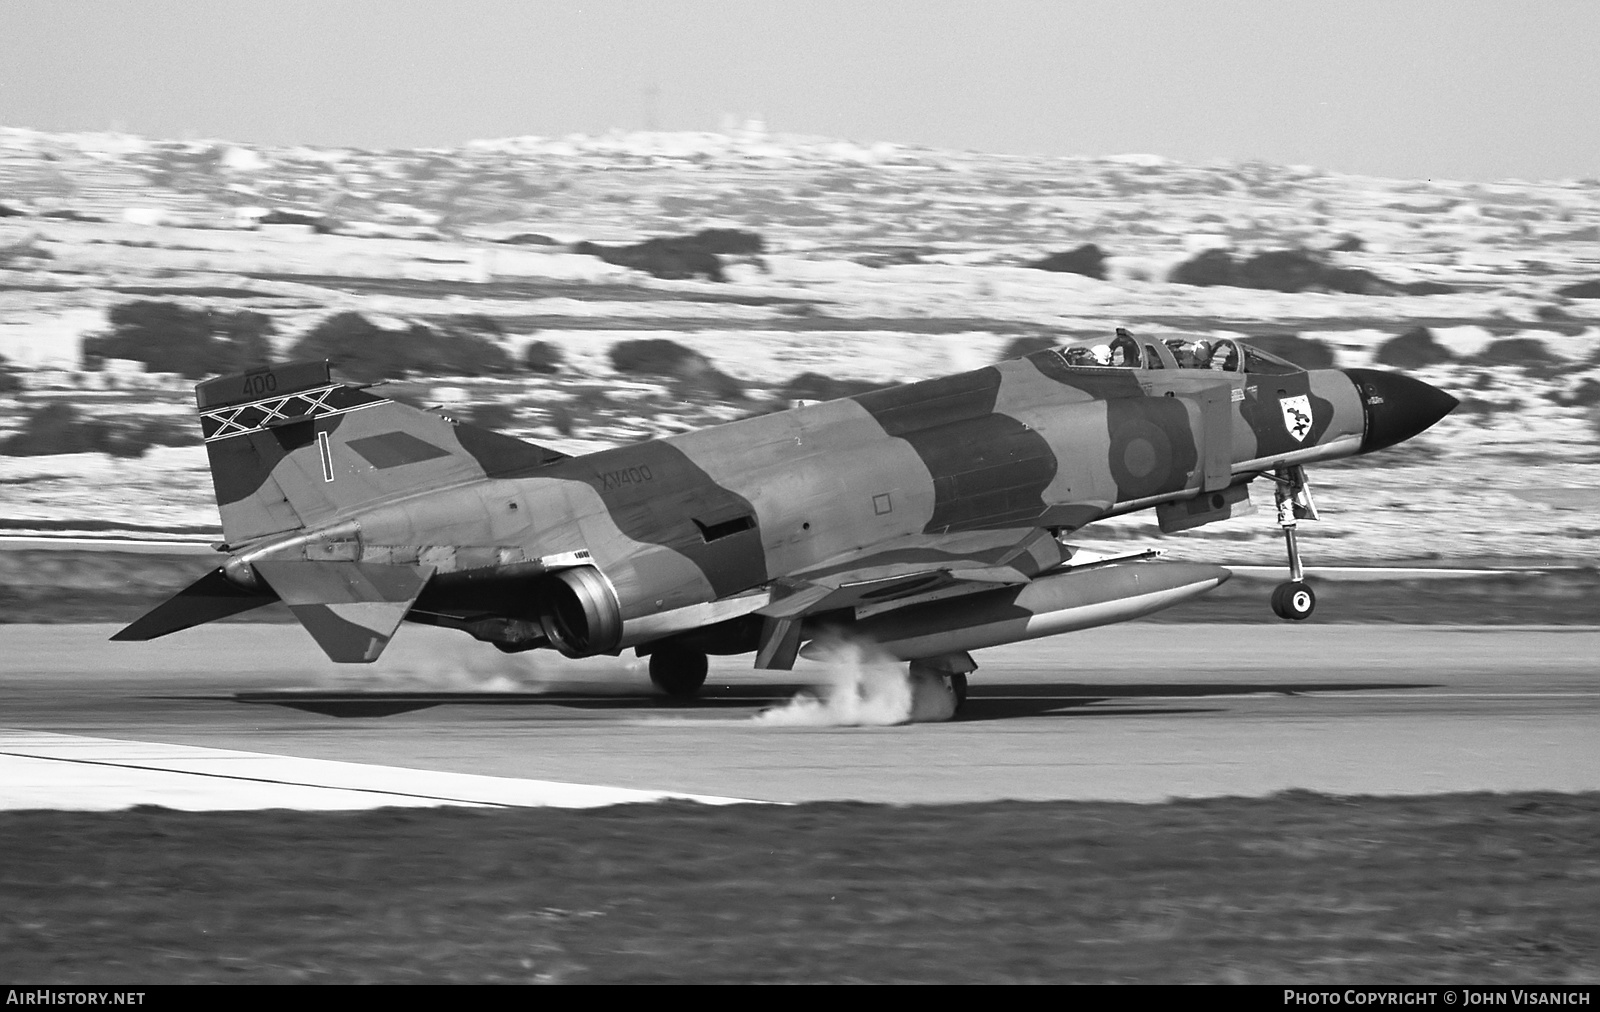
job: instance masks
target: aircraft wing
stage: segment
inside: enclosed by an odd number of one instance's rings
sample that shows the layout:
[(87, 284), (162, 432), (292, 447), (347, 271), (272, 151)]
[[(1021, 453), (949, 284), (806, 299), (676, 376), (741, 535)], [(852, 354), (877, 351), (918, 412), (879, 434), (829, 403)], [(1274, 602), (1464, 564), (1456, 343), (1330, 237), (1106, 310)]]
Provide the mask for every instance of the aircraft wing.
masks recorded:
[(952, 596), (1004, 585), (1026, 584), (1036, 575), (1062, 564), (1070, 553), (1047, 531), (1040, 528), (1008, 528), (947, 534), (916, 534), (841, 554), (775, 582), (772, 600), (757, 612), (765, 621), (755, 667), (790, 670), (798, 650), (801, 622), (806, 615), (842, 608), (884, 603), (905, 597), (949, 589)]

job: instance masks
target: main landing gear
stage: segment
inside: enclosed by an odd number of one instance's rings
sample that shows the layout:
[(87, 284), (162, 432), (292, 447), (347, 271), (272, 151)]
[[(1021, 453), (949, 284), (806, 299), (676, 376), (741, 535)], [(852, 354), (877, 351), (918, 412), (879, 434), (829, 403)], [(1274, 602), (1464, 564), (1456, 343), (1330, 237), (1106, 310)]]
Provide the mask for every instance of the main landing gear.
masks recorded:
[(1284, 534), (1290, 572), (1290, 582), (1279, 585), (1272, 594), (1271, 607), (1280, 618), (1297, 621), (1307, 619), (1314, 611), (1316, 600), (1314, 592), (1304, 580), (1304, 572), (1297, 541), (1297, 522), (1302, 519), (1319, 520), (1303, 466), (1280, 466), (1269, 477), (1276, 483), (1275, 492), (1278, 523)]
[(977, 665), (968, 652), (957, 652), (929, 658), (911, 660), (908, 674), (914, 682), (920, 677), (940, 678), (951, 692), (957, 713), (962, 710), (968, 695), (968, 674), (976, 669)]
[(651, 653), (649, 661), (649, 673), (652, 682), (668, 696), (678, 699), (688, 699), (695, 696), (706, 681), (708, 666), (707, 654), (702, 652), (678, 646), (667, 645)]

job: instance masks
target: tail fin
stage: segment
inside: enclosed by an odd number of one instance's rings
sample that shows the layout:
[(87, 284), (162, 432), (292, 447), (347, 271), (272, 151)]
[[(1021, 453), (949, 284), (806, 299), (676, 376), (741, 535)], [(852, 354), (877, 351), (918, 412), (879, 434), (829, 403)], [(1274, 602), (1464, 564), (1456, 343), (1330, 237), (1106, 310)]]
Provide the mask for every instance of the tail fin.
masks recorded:
[(553, 450), (463, 423), (383, 397), (368, 388), (334, 381), (326, 361), (276, 364), (203, 382), (196, 387), (196, 397), (225, 538), (233, 546), (272, 534), (317, 525), (384, 499), (478, 478), (511, 476), (566, 458)]

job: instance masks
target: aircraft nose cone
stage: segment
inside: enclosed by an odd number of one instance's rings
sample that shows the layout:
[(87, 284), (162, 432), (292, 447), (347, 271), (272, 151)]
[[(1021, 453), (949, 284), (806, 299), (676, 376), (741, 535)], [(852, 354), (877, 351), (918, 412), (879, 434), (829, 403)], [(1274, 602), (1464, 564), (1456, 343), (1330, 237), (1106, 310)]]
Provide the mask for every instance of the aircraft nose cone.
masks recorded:
[(1460, 404), (1455, 397), (1427, 383), (1399, 373), (1367, 369), (1345, 369), (1345, 373), (1357, 387), (1366, 417), (1365, 433), (1360, 452), (1364, 453), (1389, 447), (1408, 439), (1429, 428)]

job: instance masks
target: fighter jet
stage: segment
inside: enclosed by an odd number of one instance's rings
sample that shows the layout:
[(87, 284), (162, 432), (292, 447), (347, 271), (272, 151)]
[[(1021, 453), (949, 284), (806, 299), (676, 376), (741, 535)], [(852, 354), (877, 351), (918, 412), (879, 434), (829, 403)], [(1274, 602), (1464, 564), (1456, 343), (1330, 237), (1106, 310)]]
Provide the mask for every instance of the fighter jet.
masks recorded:
[(1071, 545), (1071, 534), (1100, 519), (1153, 508), (1162, 532), (1183, 531), (1247, 512), (1252, 482), (1268, 480), (1287, 549), (1289, 578), (1271, 596), (1278, 616), (1301, 621), (1316, 607), (1296, 543), (1297, 522), (1317, 518), (1305, 466), (1388, 448), (1428, 428), (1458, 404), (1449, 394), (1404, 374), (1366, 369), (1304, 369), (1242, 341), (1168, 342), (1117, 331), (1114, 340), (1068, 345), (956, 375), (909, 383), (575, 457), (393, 400), (380, 386), (338, 382), (326, 361), (277, 364), (199, 383), (195, 393), (228, 555), (223, 564), (112, 638), (144, 641), (282, 600), (334, 662), (374, 662), (405, 620), (458, 630), (507, 652), (550, 648), (570, 657), (647, 654), (651, 679), (667, 695), (691, 697), (705, 682), (709, 655), (753, 654), (756, 669), (787, 670), (832, 637), (864, 638), (964, 696), (973, 650), (1141, 617), (1214, 588), (1231, 575), (1221, 566), (1156, 561), (1150, 552), (1098, 556)]

